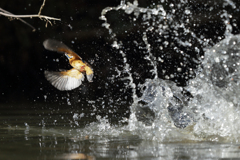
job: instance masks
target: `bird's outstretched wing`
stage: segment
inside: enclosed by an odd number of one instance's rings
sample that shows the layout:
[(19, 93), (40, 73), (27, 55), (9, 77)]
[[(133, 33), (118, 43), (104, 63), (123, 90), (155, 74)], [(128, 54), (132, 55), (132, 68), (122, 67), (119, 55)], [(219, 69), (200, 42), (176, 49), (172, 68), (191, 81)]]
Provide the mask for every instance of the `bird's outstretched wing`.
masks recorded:
[(59, 41), (52, 39), (48, 39), (43, 42), (43, 47), (44, 45), (45, 49), (52, 51), (55, 51), (60, 53), (69, 54), (69, 55), (74, 57), (76, 59), (81, 59), (81, 57), (73, 51), (63, 43)]
[(45, 76), (48, 81), (55, 87), (60, 90), (70, 90), (74, 89), (78, 87), (82, 84), (82, 82), (84, 79), (84, 75), (76, 69), (72, 68), (74, 69), (72, 69), (65, 71), (57, 72), (45, 71)]

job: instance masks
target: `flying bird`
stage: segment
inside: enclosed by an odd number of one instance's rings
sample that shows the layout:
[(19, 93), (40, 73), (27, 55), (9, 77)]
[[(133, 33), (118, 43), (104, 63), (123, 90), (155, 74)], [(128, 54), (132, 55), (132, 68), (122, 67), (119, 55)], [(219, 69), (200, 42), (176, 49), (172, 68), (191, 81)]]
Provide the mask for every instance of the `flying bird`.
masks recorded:
[(44, 48), (51, 51), (55, 51), (59, 53), (64, 54), (68, 59), (70, 64), (73, 68), (72, 69), (58, 72), (52, 71), (45, 71), (44, 73), (46, 78), (53, 86), (62, 91), (67, 90), (71, 90), (76, 88), (79, 87), (84, 79), (84, 74), (86, 74), (87, 80), (92, 83), (93, 75), (93, 70), (88, 63), (84, 62), (80, 56), (73, 51), (63, 43), (59, 41), (51, 39), (46, 39), (43, 43)]

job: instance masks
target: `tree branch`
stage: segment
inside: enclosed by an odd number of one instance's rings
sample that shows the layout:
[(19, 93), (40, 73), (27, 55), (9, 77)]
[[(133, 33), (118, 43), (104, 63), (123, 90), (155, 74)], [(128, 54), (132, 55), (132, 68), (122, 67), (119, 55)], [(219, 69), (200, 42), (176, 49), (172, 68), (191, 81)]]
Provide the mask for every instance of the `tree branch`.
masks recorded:
[[(19, 20), (33, 29), (33, 32), (35, 32), (36, 28), (35, 30), (35, 26), (34, 28), (33, 26), (22, 19), (20, 18), (17, 19)], [(1, 12), (0, 13), (3, 12), (8, 14), (13, 15), (13, 14), (1, 8), (0, 9)]]
[(41, 15), (41, 12), (44, 6), (45, 6), (45, 1), (47, 0), (43, 0), (43, 3), (40, 8), (38, 14), (30, 15), (15, 15), (1, 8), (0, 9), (0, 15), (1, 15), (11, 18), (15, 18), (19, 20), (32, 28), (33, 28), (33, 31), (35, 31), (35, 28), (31, 25), (25, 21), (20, 18), (30, 18), (37, 17), (41, 19), (42, 20), (43, 18), (46, 22), (46, 26), (47, 28), (47, 24), (50, 23), (52, 25), (51, 21), (49, 20), (56, 20), (61, 21), (61, 19), (47, 16), (43, 15)]

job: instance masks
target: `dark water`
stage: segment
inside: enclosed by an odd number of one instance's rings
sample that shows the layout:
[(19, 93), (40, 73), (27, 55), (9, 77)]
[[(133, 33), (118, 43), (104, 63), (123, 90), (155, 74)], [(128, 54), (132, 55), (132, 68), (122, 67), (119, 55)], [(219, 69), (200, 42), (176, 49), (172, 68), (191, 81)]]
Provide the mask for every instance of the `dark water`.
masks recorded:
[[(33, 109), (21, 109), (21, 105), (15, 105), (13, 110), (11, 106), (3, 106), (1, 110), (0, 121), (0, 159), (5, 160), (21, 159), (28, 160), (37, 159), (41, 160), (46, 159), (110, 159), (178, 159), (210, 159), (233, 158), (240, 158), (240, 144), (223, 143), (198, 141), (186, 141), (170, 143), (166, 143), (143, 139), (138, 135), (131, 133), (131, 131), (123, 131), (121, 127), (113, 124), (93, 125), (90, 127), (84, 126), (84, 121), (88, 120), (85, 118), (79, 119), (77, 125), (72, 125), (68, 121), (64, 121), (60, 119), (71, 119), (74, 114), (66, 114), (67, 109), (58, 111), (59, 115), (50, 114), (52, 110), (42, 109), (41, 107)], [(55, 123), (47, 123), (50, 121), (55, 119)]]

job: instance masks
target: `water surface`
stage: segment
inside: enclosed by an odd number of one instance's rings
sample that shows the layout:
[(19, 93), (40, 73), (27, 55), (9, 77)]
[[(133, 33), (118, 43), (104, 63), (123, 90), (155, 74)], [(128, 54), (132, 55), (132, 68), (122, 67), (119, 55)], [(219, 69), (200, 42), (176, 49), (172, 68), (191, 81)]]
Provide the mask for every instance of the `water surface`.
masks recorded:
[[(105, 121), (91, 123), (89, 126), (81, 127), (82, 123), (80, 119), (78, 122), (79, 127), (74, 127), (67, 123), (62, 122), (59, 124), (54, 125), (50, 123), (43, 125), (42, 119), (49, 119), (49, 115), (55, 119), (61, 118), (61, 117), (50, 114), (51, 110), (36, 109), (32, 109), (25, 110), (19, 109), (15, 106), (15, 110), (6, 107), (5, 109), (1, 109), (1, 114), (0, 119), (1, 123), (0, 136), (0, 159), (8, 160), (17, 159), (23, 159), (27, 160), (38, 159), (107, 159), (177, 159), (209, 159), (232, 158), (238, 158), (240, 155), (240, 144), (235, 143), (209, 142), (203, 140), (199, 141), (181, 140), (178, 142), (171, 142), (169, 143), (143, 139), (141, 136), (126, 130), (125, 131), (123, 126), (110, 125)], [(66, 110), (61, 110), (58, 114), (62, 114), (65, 118), (74, 116), (70, 114), (66, 116)], [(43, 111), (45, 115), (39, 116)]]

